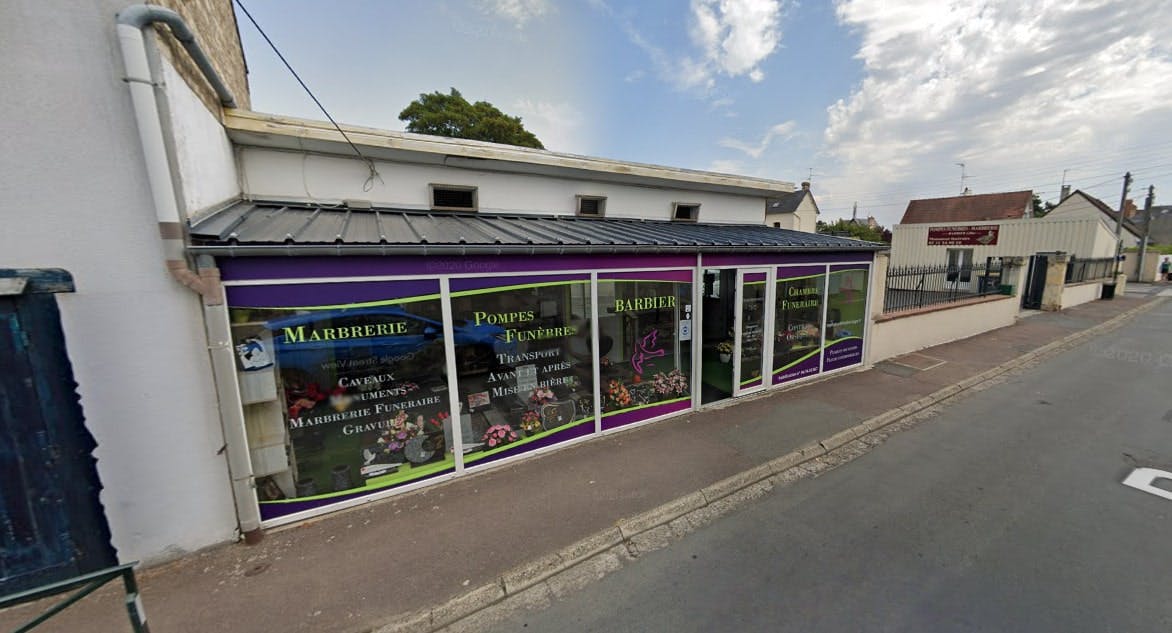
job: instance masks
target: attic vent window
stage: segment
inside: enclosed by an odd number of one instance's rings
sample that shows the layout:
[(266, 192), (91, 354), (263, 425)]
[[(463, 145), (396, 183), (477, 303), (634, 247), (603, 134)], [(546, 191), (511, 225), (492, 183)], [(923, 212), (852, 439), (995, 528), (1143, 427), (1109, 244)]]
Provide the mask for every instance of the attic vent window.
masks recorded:
[(579, 195), (577, 198), (577, 215), (581, 216), (598, 217), (604, 216), (605, 212), (605, 208), (606, 198), (599, 196), (589, 196)]
[(697, 221), (699, 214), (700, 204), (696, 203), (678, 203), (673, 203), (673, 208), (672, 219), (676, 221)]
[(467, 211), (476, 211), (478, 208), (477, 187), (431, 184), (431, 209), (436, 210)]

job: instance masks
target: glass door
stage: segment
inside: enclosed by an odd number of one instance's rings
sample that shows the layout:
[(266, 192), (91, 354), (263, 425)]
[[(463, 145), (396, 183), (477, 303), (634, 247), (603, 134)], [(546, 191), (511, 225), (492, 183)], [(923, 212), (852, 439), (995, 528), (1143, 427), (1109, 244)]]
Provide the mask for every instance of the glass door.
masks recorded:
[(735, 345), (735, 333), (734, 320), (736, 315), (737, 273), (735, 269), (711, 269), (703, 269), (702, 278), (700, 323), (701, 333), (701, 379), (700, 392), (702, 404), (709, 404), (730, 398), (734, 395), (733, 360)]
[(764, 389), (767, 383), (763, 378), (765, 374), (764, 355), (766, 336), (767, 314), (768, 274), (766, 269), (740, 269), (737, 275), (738, 294), (741, 298), (736, 305), (734, 350), (733, 365), (734, 371), (733, 382), (734, 386), (733, 395), (736, 396)]

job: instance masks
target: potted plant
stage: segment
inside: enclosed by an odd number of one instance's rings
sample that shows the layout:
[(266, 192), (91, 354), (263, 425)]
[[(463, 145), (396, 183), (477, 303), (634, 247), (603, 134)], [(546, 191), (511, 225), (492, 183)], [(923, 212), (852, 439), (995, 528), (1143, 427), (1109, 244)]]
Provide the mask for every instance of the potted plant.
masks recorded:
[(733, 349), (733, 345), (731, 341), (726, 340), (717, 345), (717, 350), (719, 354), (720, 360), (723, 363), (729, 363), (731, 360)]
[(529, 410), (522, 413), (520, 417), (520, 428), (526, 435), (533, 435), (543, 430), (541, 418), (538, 412)]

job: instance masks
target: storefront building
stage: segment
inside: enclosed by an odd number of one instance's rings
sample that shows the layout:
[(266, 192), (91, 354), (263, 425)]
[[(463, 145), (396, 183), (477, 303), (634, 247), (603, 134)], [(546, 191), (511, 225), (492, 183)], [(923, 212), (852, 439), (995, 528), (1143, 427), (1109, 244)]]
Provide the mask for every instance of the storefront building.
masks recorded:
[[(192, 253), (214, 258), (223, 278), (242, 409), (261, 519), (269, 527), (408, 490), (636, 425), (660, 420), (739, 396), (862, 366), (867, 333), (870, 269), (877, 244), (755, 225), (489, 214), (436, 216), (418, 211), (345, 209), (241, 202), (192, 225)], [(300, 225), (304, 236), (337, 222), (350, 227), (345, 236), (328, 243), (291, 240), (284, 227)], [(387, 232), (352, 228), (395, 225), (428, 226), (426, 240), (387, 241)]]

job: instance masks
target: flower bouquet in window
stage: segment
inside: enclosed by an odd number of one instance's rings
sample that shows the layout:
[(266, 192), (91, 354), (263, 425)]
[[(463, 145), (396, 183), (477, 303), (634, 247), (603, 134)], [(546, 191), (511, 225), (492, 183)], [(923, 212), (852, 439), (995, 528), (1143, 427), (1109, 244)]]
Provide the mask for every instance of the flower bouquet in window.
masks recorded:
[(523, 432), (530, 435), (535, 434), (543, 430), (541, 418), (538, 411), (526, 411), (521, 414), (519, 426)]
[(611, 409), (621, 409), (631, 405), (632, 399), (629, 391), (625, 385), (619, 380), (609, 380), (606, 392), (606, 399)]
[(663, 399), (669, 398), (675, 396), (684, 396), (688, 394), (689, 388), (688, 377), (678, 369), (674, 369), (667, 373), (660, 372), (654, 375), (652, 379), (652, 384), (656, 393)]
[(720, 361), (726, 363), (730, 362), (733, 350), (733, 345), (732, 341), (725, 340), (717, 345), (717, 351), (720, 356)]
[(420, 433), (420, 428), (408, 421), (408, 414), (404, 411), (398, 411), (395, 416), (388, 421), (388, 426), (380, 435), (376, 442), (378, 450), (393, 461), (402, 461), (402, 453), (408, 441)]
[(530, 392), (529, 399), (530, 403), (539, 406), (553, 401), (556, 399), (555, 395), (551, 389), (546, 387), (538, 387)]
[(489, 448), (500, 446), (514, 442), (519, 439), (518, 433), (509, 426), (502, 424), (498, 424), (489, 427), (483, 435), (482, 440)]

